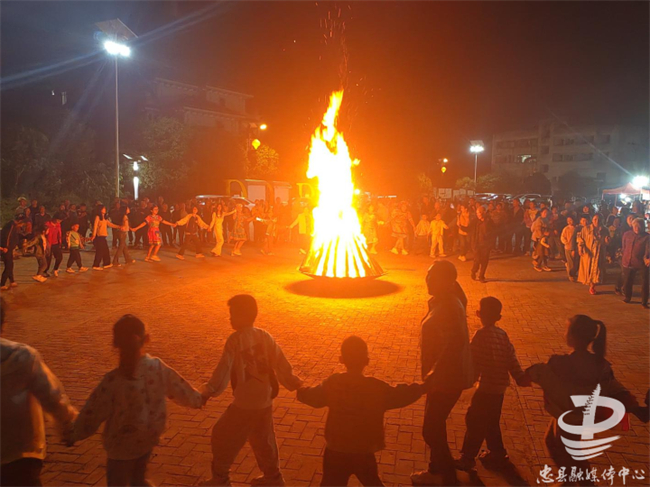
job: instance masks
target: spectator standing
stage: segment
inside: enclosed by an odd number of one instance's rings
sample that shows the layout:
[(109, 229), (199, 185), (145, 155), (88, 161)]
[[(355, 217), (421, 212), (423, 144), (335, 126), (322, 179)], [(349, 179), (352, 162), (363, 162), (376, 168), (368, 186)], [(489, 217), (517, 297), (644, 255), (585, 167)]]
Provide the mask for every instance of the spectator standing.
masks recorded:
[(609, 239), (609, 233), (607, 229), (600, 224), (600, 214), (595, 214), (592, 218), (592, 224), (584, 226), (577, 235), (577, 241), (580, 258), (580, 262), (578, 280), (589, 287), (589, 292), (593, 295), (597, 294), (596, 285), (603, 282), (604, 276), (606, 246)]
[[(650, 259), (650, 236), (645, 230), (645, 221), (640, 218), (633, 220), (632, 229), (623, 236), (622, 245), (622, 267), (623, 285), (622, 289), (624, 296), (623, 302), (627, 303), (631, 302), (634, 280), (637, 273), (641, 273), (641, 302), (644, 308), (648, 308), (648, 303), (650, 288), (650, 275), (649, 271)], [(621, 293), (621, 289), (617, 289), (617, 293)]]
[(17, 213), (12, 220), (3, 226), (0, 235), (0, 250), (2, 261), (4, 267), (1, 278), (0, 289), (7, 290), (11, 287), (15, 287), (18, 285), (15, 281), (14, 274), (14, 258), (13, 254), (15, 249), (19, 242), (19, 236), (21, 227), (25, 225), (25, 218), (24, 213)]
[(561, 238), (561, 242), (563, 246), (565, 255), (565, 263), (568, 277), (571, 282), (577, 282), (577, 274), (579, 262), (577, 251), (577, 243), (576, 241), (577, 229), (574, 223), (574, 216), (567, 216), (567, 224), (562, 231)]
[(54, 276), (58, 278), (59, 268), (63, 258), (62, 249), (62, 244), (63, 240), (61, 222), (65, 217), (65, 213), (57, 212), (51, 221), (46, 222), (48, 246), (47, 247), (47, 268), (44, 277), (50, 277), (49, 272), (53, 256), (55, 261), (53, 271)]
[(491, 219), (487, 218), (485, 208), (477, 205), (476, 212), (477, 219), (474, 223), (473, 233), (474, 253), (474, 262), (471, 271), (471, 279), (486, 282), (485, 277), (485, 273), (489, 263), (490, 254), (494, 241)]

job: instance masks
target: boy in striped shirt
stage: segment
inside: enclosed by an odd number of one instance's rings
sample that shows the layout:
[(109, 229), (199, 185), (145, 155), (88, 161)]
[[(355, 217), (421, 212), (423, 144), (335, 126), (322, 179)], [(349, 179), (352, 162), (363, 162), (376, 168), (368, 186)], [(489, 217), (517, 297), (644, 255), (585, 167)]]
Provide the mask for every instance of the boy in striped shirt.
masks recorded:
[(519, 386), (531, 386), (530, 380), (522, 370), (506, 331), (496, 325), (501, 318), (502, 304), (496, 297), (486, 297), (481, 300), (477, 315), (481, 320), (482, 328), (477, 331), (471, 342), (471, 349), (475, 375), (479, 383), (466, 415), (467, 430), (465, 435), (460, 459), (456, 461), (456, 469), (470, 471), (475, 468), (475, 459), (485, 439), (489, 453), (481, 457), (481, 461), (487, 466), (497, 469), (508, 466), (509, 460), (503, 442), (500, 427), (500, 417), (505, 392), (510, 383), (509, 374), (513, 377)]

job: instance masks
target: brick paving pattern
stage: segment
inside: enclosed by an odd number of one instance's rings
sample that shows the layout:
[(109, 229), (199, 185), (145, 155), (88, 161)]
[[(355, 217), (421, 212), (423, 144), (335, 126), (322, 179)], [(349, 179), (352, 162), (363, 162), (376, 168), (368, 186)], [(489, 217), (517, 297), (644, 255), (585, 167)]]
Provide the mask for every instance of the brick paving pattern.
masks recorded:
[[(122, 313), (134, 313), (146, 322), (152, 337), (148, 352), (165, 360), (197, 387), (208, 379), (219, 358), (224, 341), (231, 332), (226, 302), (231, 295), (247, 292), (257, 297), (260, 310), (258, 325), (271, 332), (307, 385), (316, 384), (342, 367), (338, 363), (340, 343), (353, 333), (367, 340), (372, 358), (366, 373), (393, 383), (419, 380), (419, 329), (428, 299), (423, 281), (430, 259), (381, 254), (378, 259), (388, 274), (367, 288), (360, 286), (341, 291), (327, 289), (296, 271), (300, 258), (295, 250), (282, 249), (276, 257), (264, 257), (246, 246), (243, 257), (194, 259), (190, 253), (183, 263), (164, 250), (160, 264), (143, 263), (142, 252), (135, 252), (136, 266), (52, 278), (45, 284), (36, 284), (29, 278), (36, 264), (31, 257), (17, 261), (18, 288), (4, 294), (11, 307), (5, 337), (34, 345), (64, 384), (73, 404), (79, 409), (103, 375), (117, 364), (117, 356), (111, 346), (111, 326)], [(491, 294), (504, 302), (502, 326), (508, 331), (523, 367), (546, 360), (551, 353), (565, 353), (564, 335), (566, 318), (580, 312), (604, 321), (608, 327), (608, 356), (618, 378), (641, 400), (649, 386), (648, 312), (639, 305), (624, 305), (607, 285), (602, 295), (590, 296), (585, 286), (568, 282), (562, 269), (552, 273), (535, 273), (526, 257), (491, 260), (486, 285), (469, 280), (470, 263), (457, 262), (459, 280), (469, 297), (468, 318), (471, 335), (480, 326), (475, 314), (479, 299)], [(169, 404), (168, 426), (151, 461), (149, 476), (156, 485), (194, 485), (209, 476), (211, 428), (232, 399), (230, 389), (198, 412)], [(294, 394), (282, 389), (275, 403), (274, 416), (283, 472), (288, 485), (319, 485), (324, 444), (323, 432), (326, 409), (313, 409), (297, 402)], [(541, 389), (510, 387), (506, 393), (502, 422), (505, 443), (511, 457), (529, 483), (534, 485), (544, 464), (553, 465), (542, 444), (549, 417), (544, 411)], [(379, 454), (380, 472), (387, 485), (410, 485), (409, 473), (426, 467), (425, 445), (421, 435), (424, 402), (423, 398), (412, 406), (386, 414), (387, 448)], [(99, 434), (66, 449), (50, 435), (43, 480), (46, 485), (105, 485), (105, 457)], [(597, 466), (648, 470), (649, 429), (632, 417), (630, 429), (605, 454), (594, 461)], [(456, 455), (465, 431), (464, 417), (472, 393), (466, 390), (448, 421), (449, 440)], [(259, 474), (252, 451), (246, 446), (234, 463), (232, 481), (243, 485)], [(484, 485), (502, 485), (504, 481), (479, 465), (479, 476)], [(647, 480), (628, 480), (627, 485), (646, 485)], [(84, 263), (91, 263), (92, 253), (85, 253)], [(464, 475), (459, 476), (464, 484), (473, 483)]]

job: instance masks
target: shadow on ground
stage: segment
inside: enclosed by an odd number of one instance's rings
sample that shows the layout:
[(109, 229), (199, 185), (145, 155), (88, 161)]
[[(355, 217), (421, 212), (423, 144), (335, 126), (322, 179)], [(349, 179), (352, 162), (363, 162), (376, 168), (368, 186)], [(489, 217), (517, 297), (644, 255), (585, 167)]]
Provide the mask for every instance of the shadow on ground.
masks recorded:
[(305, 296), (316, 297), (342, 299), (350, 299), (376, 297), (397, 293), (403, 289), (401, 286), (391, 282), (379, 280), (357, 280), (309, 279), (288, 284), (285, 289), (291, 293)]

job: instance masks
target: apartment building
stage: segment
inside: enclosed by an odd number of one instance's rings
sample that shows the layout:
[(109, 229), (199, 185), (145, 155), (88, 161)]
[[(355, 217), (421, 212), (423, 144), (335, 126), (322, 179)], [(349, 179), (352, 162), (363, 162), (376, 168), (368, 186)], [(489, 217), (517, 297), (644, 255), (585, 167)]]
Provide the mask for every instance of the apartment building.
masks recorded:
[(541, 172), (551, 181), (553, 188), (557, 188), (560, 177), (570, 171), (575, 171), (583, 177), (596, 181), (599, 188), (621, 185), (630, 181), (630, 174), (647, 173), (650, 161), (648, 149), (648, 129), (643, 127), (616, 125), (570, 125), (554, 121), (541, 121), (536, 127), (528, 129), (497, 134), (493, 137), (491, 166), (493, 171), (504, 171), (515, 174), (523, 178), (535, 172)]

